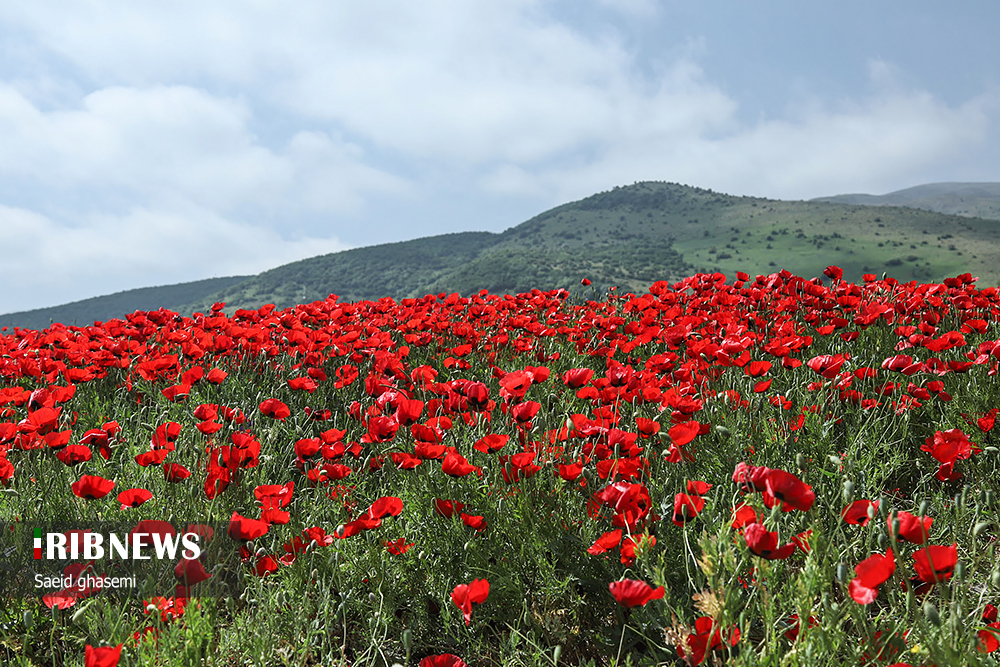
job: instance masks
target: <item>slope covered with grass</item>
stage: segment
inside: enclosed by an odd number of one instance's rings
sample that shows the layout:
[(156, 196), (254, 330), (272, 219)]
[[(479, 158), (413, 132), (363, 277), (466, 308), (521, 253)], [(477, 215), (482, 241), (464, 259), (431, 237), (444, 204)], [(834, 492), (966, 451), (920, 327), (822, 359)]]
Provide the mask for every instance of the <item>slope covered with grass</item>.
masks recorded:
[[(494, 293), (516, 293), (532, 289), (572, 288), (585, 278), (601, 289), (617, 286), (621, 292), (638, 292), (656, 280), (677, 280), (696, 271), (722, 272), (731, 280), (739, 273), (767, 275), (782, 267), (802, 276), (817, 276), (830, 264), (840, 265), (850, 279), (860, 280), (865, 273), (886, 274), (901, 281), (941, 281), (944, 277), (971, 271), (983, 284), (1000, 285), (1000, 221), (950, 215), (911, 208), (866, 206), (739, 197), (671, 183), (645, 182), (615, 189), (559, 206), (501, 233), (473, 232), (443, 235), (356, 249), (302, 260), (208, 291), (169, 294), (160, 287), (160, 302), (142, 307), (165, 307), (186, 313), (208, 310), (214, 302), (226, 302), (229, 312), (271, 303), (284, 307), (336, 294), (346, 300), (420, 297), (441, 292), (468, 295), (484, 290)], [(4, 319), (10, 324), (47, 324), (49, 319), (86, 322), (132, 312), (135, 299), (125, 302), (126, 293), (115, 296), (116, 308), (95, 310), (83, 302)]]

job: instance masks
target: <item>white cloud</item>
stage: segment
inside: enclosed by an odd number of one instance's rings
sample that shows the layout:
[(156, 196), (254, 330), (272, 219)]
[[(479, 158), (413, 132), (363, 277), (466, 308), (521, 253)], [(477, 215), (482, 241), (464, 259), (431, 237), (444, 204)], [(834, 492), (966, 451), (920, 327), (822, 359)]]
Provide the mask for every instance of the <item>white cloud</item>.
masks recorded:
[[(283, 204), (295, 209), (305, 205), (324, 211), (343, 211), (357, 208), (360, 194), (354, 190), (399, 191), (405, 187), (401, 179), (366, 167), (361, 149), (320, 133), (298, 133), (283, 149), (273, 150), (259, 144), (248, 128), (252, 110), (241, 100), (215, 97), (204, 91), (185, 86), (155, 86), (144, 89), (111, 86), (87, 95), (76, 109), (42, 112), (12, 87), (0, 84), (0, 131), (9, 139), (0, 146), (0, 173), (28, 177), (54, 188), (86, 187), (124, 189), (136, 197), (154, 201), (182, 199), (225, 212), (237, 207)], [(315, 197), (311, 180), (319, 174), (338, 179), (328, 196)], [(303, 198), (299, 189), (304, 182), (310, 192)]]
[[(453, 212), (439, 229), (476, 228), (476, 219), (452, 201), (458, 188), (467, 201), (530, 200), (540, 208), (641, 179), (677, 181), (733, 193), (802, 198), (853, 190), (875, 191), (904, 187), (945, 161), (956, 161), (994, 136), (999, 96), (993, 92), (957, 105), (906, 84), (906, 68), (875, 53), (868, 61), (868, 92), (838, 101), (789, 99), (784, 113), (748, 123), (740, 114), (740, 100), (701, 66), (721, 50), (702, 34), (685, 34), (661, 49), (645, 50), (623, 28), (578, 30), (557, 13), (568, 5), (538, 0), (485, 3), (458, 0), (364, 3), (193, 2), (64, 2), (0, 4), (0, 26), (17, 33), (25, 66), (0, 80), (0, 182), (3, 233), (28, 254), (0, 263), (0, 275), (16, 279), (17, 270), (61, 276), (22, 296), (51, 303), (70, 299), (59, 282), (74, 274), (82, 296), (149, 283), (161, 249), (183, 254), (185, 238), (207, 233), (216, 269), (206, 274), (202, 264), (165, 264), (155, 281), (168, 282), (260, 269), (341, 246), (336, 237), (371, 243), (435, 233), (431, 222), (419, 228), (407, 220), (433, 220), (442, 209)], [(660, 7), (650, 0), (595, 0), (601, 11), (625, 13), (623, 24), (658, 20)], [(59, 262), (78, 251), (101, 258), (104, 267), (67, 269)], [(406, 212), (414, 201), (435, 211)], [(60, 237), (43, 249), (45, 235)], [(116, 277), (101, 282), (104, 269)]]
[[(345, 248), (335, 229), (311, 233), (298, 219), (318, 216), (349, 221), (363, 212), (367, 195), (406, 196), (410, 189), (406, 180), (367, 165), (361, 148), (321, 131), (299, 131), (275, 150), (261, 145), (249, 129), (252, 112), (243, 100), (218, 97), (188, 86), (108, 87), (85, 96), (76, 108), (42, 111), (12, 86), (0, 84), (0, 178), (18, 203), (3, 202), (0, 236), (6, 248), (18, 248), (0, 261), (0, 276), (10, 288), (0, 299), (0, 311), (64, 302), (103, 291), (191, 280), (216, 275), (256, 272), (290, 261)], [(35, 194), (34, 201), (23, 202), (26, 196), (12, 182)], [(264, 223), (275, 218), (281, 223), (268, 229)]]

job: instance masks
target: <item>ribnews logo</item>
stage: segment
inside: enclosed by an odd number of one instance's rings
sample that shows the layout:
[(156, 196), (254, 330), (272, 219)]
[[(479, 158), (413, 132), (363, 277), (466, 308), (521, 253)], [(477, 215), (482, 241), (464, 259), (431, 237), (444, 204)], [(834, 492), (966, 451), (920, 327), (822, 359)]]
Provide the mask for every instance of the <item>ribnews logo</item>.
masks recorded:
[(226, 539), (226, 524), (181, 521), (173, 517), (169, 520), (145, 519), (135, 522), (93, 521), (66, 521), (40, 522), (0, 521), (0, 599), (12, 597), (40, 597), (45, 604), (67, 606), (78, 600), (97, 594), (149, 598), (160, 596), (234, 596), (242, 589), (242, 544)]
[(106, 536), (98, 532), (75, 530), (64, 532), (43, 532), (40, 527), (34, 527), (33, 558), (37, 560), (100, 560), (106, 557), (137, 561), (154, 559), (161, 560), (165, 559), (176, 560), (179, 554), (185, 560), (197, 560), (202, 554), (201, 540), (203, 535), (195, 532), (178, 533), (164, 530), (145, 532), (133, 531), (127, 534), (111, 533)]

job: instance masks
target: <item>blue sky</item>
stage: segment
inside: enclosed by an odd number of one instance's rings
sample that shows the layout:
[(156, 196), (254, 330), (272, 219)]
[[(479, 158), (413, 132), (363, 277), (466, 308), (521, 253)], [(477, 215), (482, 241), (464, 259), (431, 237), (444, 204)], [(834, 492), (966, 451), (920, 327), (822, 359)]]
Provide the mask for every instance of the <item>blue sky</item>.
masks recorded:
[(1000, 3), (864, 2), (577, 0), (370, 2), (93, 2), (54, 1), (0, 5), (0, 281), (0, 313), (52, 305), (124, 289), (260, 271), (293, 260), (353, 247), (463, 230), (503, 231), (550, 207), (637, 180), (670, 180), (729, 193), (796, 199), (851, 192), (881, 193), (934, 181), (1000, 181)]

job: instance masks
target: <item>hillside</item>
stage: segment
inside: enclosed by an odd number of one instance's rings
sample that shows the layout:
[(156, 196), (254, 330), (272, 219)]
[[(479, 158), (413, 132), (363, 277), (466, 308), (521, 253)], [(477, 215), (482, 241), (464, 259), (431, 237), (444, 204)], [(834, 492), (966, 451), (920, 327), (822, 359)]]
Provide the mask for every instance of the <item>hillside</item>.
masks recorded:
[(990, 219), (1000, 219), (1000, 183), (932, 183), (893, 192), (884, 195), (848, 194), (819, 198), (812, 201), (872, 206), (903, 206), (968, 217), (976, 217)]
[[(621, 291), (644, 291), (656, 280), (674, 281), (698, 271), (721, 271), (731, 278), (740, 270), (753, 276), (785, 269), (800, 275), (817, 276), (831, 263), (843, 267), (847, 278), (859, 281), (863, 273), (886, 273), (902, 281), (930, 281), (967, 272), (980, 277), (980, 285), (1000, 284), (1000, 222), (897, 206), (868, 206), (820, 201), (784, 201), (732, 196), (694, 187), (660, 182), (644, 182), (614, 189), (556, 207), (502, 233), (472, 232), (442, 235), (339, 252), (299, 261), (242, 279), (224, 279), (213, 288), (174, 293), (159, 292), (158, 300), (126, 301), (127, 292), (116, 295), (119, 311), (92, 309), (87, 304), (112, 297), (102, 297), (51, 309), (0, 317), (3, 323), (45, 327), (50, 319), (83, 323), (160, 306), (184, 313), (207, 310), (214, 302), (225, 301), (229, 311), (272, 303), (284, 307), (337, 295), (343, 300), (419, 297), (443, 292), (468, 294), (484, 289), (496, 293), (516, 293), (533, 289), (578, 288), (581, 278), (591, 279), (598, 291), (617, 285)], [(209, 280), (186, 284), (208, 286)]]
[(48, 327), (53, 321), (67, 324), (88, 325), (96, 321), (103, 321), (140, 310), (155, 310), (161, 307), (171, 307), (202, 300), (207, 296), (246, 280), (248, 275), (208, 279), (171, 285), (128, 290), (108, 295), (95, 297), (58, 306), (0, 315), (0, 326), (19, 326), (25, 328), (40, 329)]
[[(886, 273), (902, 281), (939, 279), (969, 271), (981, 277), (981, 284), (1000, 283), (1000, 223), (900, 207), (881, 208), (820, 202), (782, 201), (732, 196), (676, 184), (646, 182), (618, 188), (552, 209), (500, 234), (479, 236), (480, 247), (474, 249), (457, 242), (462, 235), (441, 236), (326, 255), (271, 270), (210, 297), (234, 307), (274, 302), (281, 306), (324, 298), (331, 292), (347, 300), (380, 296), (413, 297), (442, 292), (517, 292), (537, 288), (574, 287), (586, 276), (602, 289), (616, 284), (623, 291), (645, 290), (654, 280), (675, 280), (696, 271), (720, 271), (731, 277), (739, 270), (752, 275), (784, 269), (803, 275), (819, 275), (828, 264), (839, 264), (850, 278), (859, 279), (863, 273)], [(456, 260), (429, 282), (424, 279), (429, 272), (397, 251), (429, 252), (454, 253)], [(357, 281), (352, 271), (371, 262), (374, 267), (391, 266), (391, 273), (373, 270)], [(191, 305), (201, 310), (211, 305), (207, 299)], [(390, 279), (395, 275), (414, 276), (410, 281)], [(304, 281), (307, 275), (316, 277), (310, 285)]]

